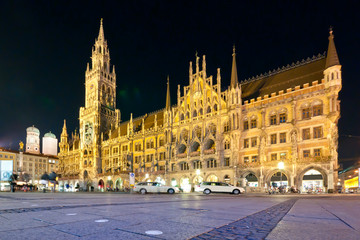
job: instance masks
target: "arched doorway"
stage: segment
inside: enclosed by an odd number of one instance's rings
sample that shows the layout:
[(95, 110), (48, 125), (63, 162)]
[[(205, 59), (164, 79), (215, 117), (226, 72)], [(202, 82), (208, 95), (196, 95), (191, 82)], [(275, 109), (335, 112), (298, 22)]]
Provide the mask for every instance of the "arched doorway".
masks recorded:
[(273, 187), (278, 187), (283, 186), (287, 187), (288, 185), (288, 178), (284, 172), (278, 171), (272, 175), (272, 176), (270, 180), (270, 186)]
[(107, 191), (112, 191), (113, 189), (113, 181), (110, 179), (108, 179), (106, 183)]
[(302, 187), (301, 191), (310, 193), (314, 192), (316, 193), (325, 191), (324, 184), (324, 179), (321, 173), (318, 171), (314, 169), (311, 169), (306, 172), (305, 172), (303, 177), (302, 180)]
[(115, 182), (115, 187), (116, 191), (123, 190), (123, 180), (120, 178), (118, 178)]
[(209, 176), (208, 175), (207, 180), (209, 182), (218, 182), (219, 180), (217, 176), (213, 174)]
[(180, 187), (183, 191), (184, 192), (189, 192), (191, 191), (191, 187), (190, 180), (188, 177), (184, 177), (180, 179)]
[(98, 183), (98, 187), (99, 191), (103, 192), (104, 191), (104, 187), (105, 185), (103, 180), (101, 178)]
[(257, 187), (259, 186), (257, 177), (252, 173), (248, 173), (250, 174), (247, 174), (245, 178), (246, 186), (253, 187)]

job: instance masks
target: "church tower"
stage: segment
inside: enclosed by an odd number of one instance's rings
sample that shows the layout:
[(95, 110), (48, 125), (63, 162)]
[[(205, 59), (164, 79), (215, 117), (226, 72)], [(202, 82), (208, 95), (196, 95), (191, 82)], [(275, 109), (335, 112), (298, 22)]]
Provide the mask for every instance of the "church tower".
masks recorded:
[(80, 141), (81, 157), (80, 168), (86, 170), (85, 176), (91, 175), (89, 177), (96, 175), (101, 168), (100, 152), (101, 140), (101, 135), (104, 135), (104, 140), (108, 139), (110, 130), (118, 125), (120, 121), (120, 111), (116, 109), (116, 80), (115, 67), (110, 65), (110, 55), (106, 39), (105, 41), (103, 26), (103, 20), (101, 20), (99, 33), (92, 50), (92, 60), (91, 67), (87, 63), (87, 68), (85, 74), (85, 107), (80, 107)]

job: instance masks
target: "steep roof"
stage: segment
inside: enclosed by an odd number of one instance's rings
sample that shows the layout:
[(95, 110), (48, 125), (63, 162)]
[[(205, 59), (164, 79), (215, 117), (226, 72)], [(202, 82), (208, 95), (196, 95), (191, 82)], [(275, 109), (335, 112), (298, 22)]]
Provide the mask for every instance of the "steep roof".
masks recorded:
[(304, 60), (295, 64), (289, 65), (278, 70), (261, 75), (251, 79), (246, 80), (241, 83), (242, 92), (242, 96), (243, 100), (248, 100), (266, 95), (290, 88), (294, 88), (296, 86), (301, 86), (306, 83), (312, 84), (311, 83), (316, 80), (321, 81), (323, 77), (323, 72), (325, 69), (325, 64), (326, 60), (324, 55), (318, 55), (318, 57), (313, 57), (312, 59)]
[(329, 42), (328, 49), (327, 53), (326, 62), (325, 68), (332, 67), (330, 66), (340, 65), (339, 59), (337, 53), (334, 41), (334, 37), (332, 29), (330, 29), (329, 36)]

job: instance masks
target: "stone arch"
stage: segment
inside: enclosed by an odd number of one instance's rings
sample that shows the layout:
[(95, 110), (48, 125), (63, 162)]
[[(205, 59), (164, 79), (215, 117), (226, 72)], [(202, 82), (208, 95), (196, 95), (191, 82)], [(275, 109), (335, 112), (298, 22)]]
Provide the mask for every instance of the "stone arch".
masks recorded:
[(215, 148), (215, 141), (213, 139), (209, 138), (204, 142), (204, 150), (209, 150), (207, 149)]
[(270, 182), (271, 184), (271, 179), (274, 174), (278, 172), (282, 172), (283, 176), (285, 175), (287, 179), (289, 185), (291, 184), (291, 180), (292, 176), (290, 172), (289, 171), (285, 169), (281, 170), (277, 168), (271, 170), (265, 175), (265, 179), (264, 183), (266, 183), (268, 188), (269, 187), (271, 186)]
[(177, 150), (178, 154), (186, 153), (186, 145), (184, 144), (180, 144), (177, 148)]
[(305, 167), (301, 170), (298, 171), (298, 173), (295, 178), (295, 182), (294, 183), (297, 188), (297, 189), (301, 189), (303, 184), (303, 178), (306, 172), (313, 169), (314, 170), (319, 171), (323, 178), (323, 185), (327, 190), (328, 186), (328, 175), (327, 171), (323, 168), (319, 166), (315, 165), (311, 165)]
[(195, 152), (199, 150), (200, 144), (198, 141), (193, 141), (193, 142), (190, 147), (190, 152)]
[(123, 182), (122, 178), (118, 178), (115, 182), (115, 183), (114, 187), (118, 190), (122, 190), (124, 186), (123, 187), (124, 182)]
[(214, 173), (210, 173), (205, 177), (205, 181), (211, 181), (218, 182), (219, 181), (219, 177)]

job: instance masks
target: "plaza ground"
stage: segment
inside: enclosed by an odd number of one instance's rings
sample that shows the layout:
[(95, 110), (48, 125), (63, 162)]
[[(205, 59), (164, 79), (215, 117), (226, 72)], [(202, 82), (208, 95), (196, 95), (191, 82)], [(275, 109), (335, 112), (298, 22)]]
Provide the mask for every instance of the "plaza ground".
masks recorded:
[(360, 195), (327, 194), (317, 195), (280, 195), (248, 194), (236, 196), (227, 194), (212, 194), (208, 195), (198, 194), (148, 194), (144, 195), (119, 193), (68, 193), (0, 192), (0, 239), (141, 239), (272, 239), (360, 239)]

